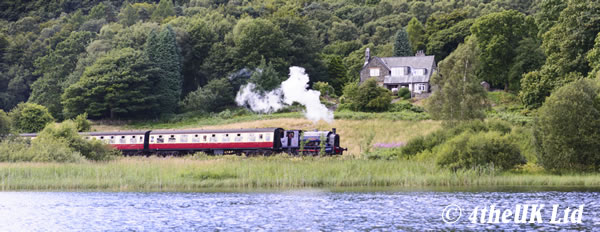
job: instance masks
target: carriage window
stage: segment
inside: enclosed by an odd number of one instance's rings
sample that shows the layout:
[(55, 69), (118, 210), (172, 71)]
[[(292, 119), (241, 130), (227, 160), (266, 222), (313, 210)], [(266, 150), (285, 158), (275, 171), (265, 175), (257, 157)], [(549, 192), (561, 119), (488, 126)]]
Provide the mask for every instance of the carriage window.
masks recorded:
[(176, 142), (176, 137), (175, 139), (174, 135), (171, 135), (169, 139), (168, 140), (169, 143), (173, 143)]
[(130, 143), (133, 144), (137, 142), (136, 137), (137, 136), (132, 136), (130, 139)]
[(109, 143), (114, 144), (115, 143), (114, 136), (111, 136), (109, 142)]
[(255, 135), (254, 133), (250, 133), (248, 137), (248, 140), (251, 141), (255, 141), (256, 140)]
[(160, 135), (157, 139), (157, 143), (164, 143), (164, 139), (162, 135)]
[(235, 137), (235, 141), (236, 141), (238, 142), (242, 140), (241, 134), (237, 134), (236, 139)]
[(212, 142), (216, 142), (216, 135), (214, 134), (212, 134), (212, 136), (210, 140)]
[(181, 135), (180, 138), (180, 142), (186, 143), (187, 141), (187, 139), (188, 135)]
[(192, 142), (197, 143), (199, 142), (199, 139), (197, 134), (192, 138)]
[(259, 140), (262, 140), (263, 138), (263, 134), (259, 134)]
[(269, 141), (271, 140), (269, 139), (271, 139), (269, 134), (266, 135), (266, 140)]
[(203, 137), (203, 141), (206, 142), (207, 140), (207, 136), (205, 134)]
[(119, 143), (124, 144), (126, 143), (125, 136), (121, 136), (120, 141), (119, 139)]
[(222, 138), (222, 141), (226, 142), (230, 141), (229, 136), (228, 134), (225, 134), (225, 137)]
[(154, 143), (154, 136), (151, 136), (150, 141), (150, 143)]
[(140, 136), (139, 141), (142, 142), (143, 142), (143, 136)]

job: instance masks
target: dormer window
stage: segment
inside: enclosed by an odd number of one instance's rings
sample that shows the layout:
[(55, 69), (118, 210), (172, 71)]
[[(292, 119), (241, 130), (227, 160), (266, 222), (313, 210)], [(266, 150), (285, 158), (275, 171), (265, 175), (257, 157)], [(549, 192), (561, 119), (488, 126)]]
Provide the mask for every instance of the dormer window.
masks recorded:
[(408, 67), (395, 67), (391, 69), (391, 75), (394, 76), (401, 76), (408, 75), (410, 70), (410, 68)]
[(419, 76), (425, 75), (427, 74), (427, 70), (425, 69), (415, 69), (414, 71), (414, 75), (421, 75)]
[(380, 69), (378, 68), (370, 68), (370, 75), (371, 77), (380, 76)]

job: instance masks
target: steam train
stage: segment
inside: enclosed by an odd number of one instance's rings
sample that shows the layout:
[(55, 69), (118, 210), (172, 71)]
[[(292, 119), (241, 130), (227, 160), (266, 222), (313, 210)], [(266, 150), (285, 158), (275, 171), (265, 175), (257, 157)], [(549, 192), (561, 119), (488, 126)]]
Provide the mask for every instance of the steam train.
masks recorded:
[[(266, 155), (283, 152), (293, 154), (319, 154), (322, 150), (325, 154), (334, 155), (340, 155), (347, 149), (340, 147), (340, 137), (334, 128), (330, 131), (316, 131), (286, 130), (279, 128), (262, 128), (258, 129), (216, 130), (172, 130), (113, 132), (90, 132), (80, 133), (86, 140), (94, 139), (101, 140), (119, 150), (126, 155), (156, 154), (163, 155), (176, 155), (197, 152), (204, 152), (210, 154), (229, 154)], [(21, 134), (26, 137), (35, 137), (35, 134)]]

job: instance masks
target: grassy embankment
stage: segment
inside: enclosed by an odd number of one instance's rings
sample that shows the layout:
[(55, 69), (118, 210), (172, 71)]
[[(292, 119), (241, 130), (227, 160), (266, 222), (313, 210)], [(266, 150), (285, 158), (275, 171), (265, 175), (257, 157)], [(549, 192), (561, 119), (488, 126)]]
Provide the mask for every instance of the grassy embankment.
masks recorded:
[[(537, 166), (530, 164), (523, 168), (506, 172), (491, 172), (487, 170), (468, 170), (455, 172), (439, 167), (431, 160), (408, 159), (388, 160), (369, 160), (360, 155), (377, 143), (393, 143), (404, 142), (415, 136), (429, 133), (441, 127), (439, 122), (430, 120), (416, 121), (394, 120), (382, 118), (372, 118), (368, 120), (353, 120), (339, 119), (331, 124), (322, 122), (315, 124), (291, 113), (292, 118), (273, 115), (274, 119), (250, 121), (242, 120), (236, 123), (220, 124), (227, 119), (217, 119), (216, 123), (212, 122), (182, 124), (174, 126), (167, 124), (156, 124), (154, 128), (236, 128), (275, 127), (309, 129), (329, 129), (336, 126), (342, 138), (342, 145), (349, 149), (346, 155), (339, 157), (291, 157), (285, 156), (263, 157), (242, 157), (236, 156), (167, 158), (145, 157), (121, 158), (108, 162), (58, 163), (0, 163), (0, 189), (5, 191), (12, 190), (98, 190), (121, 191), (203, 191), (216, 188), (236, 190), (266, 188), (292, 188), (315, 187), (331, 188), (342, 187), (480, 187), (511, 186), (600, 187), (600, 174), (582, 174), (556, 175), (547, 173)], [(128, 129), (129, 127), (113, 127), (111, 129)], [(369, 117), (381, 117), (381, 115), (372, 115)], [(213, 126), (198, 126), (209, 124)]]

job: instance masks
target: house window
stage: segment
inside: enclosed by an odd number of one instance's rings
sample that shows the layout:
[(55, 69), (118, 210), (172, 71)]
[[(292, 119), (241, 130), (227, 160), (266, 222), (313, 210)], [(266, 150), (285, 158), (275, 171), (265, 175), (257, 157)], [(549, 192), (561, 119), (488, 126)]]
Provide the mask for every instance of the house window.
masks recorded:
[(376, 76), (380, 76), (380, 69), (378, 68), (371, 68), (370, 71), (370, 76), (372, 77)]
[(401, 76), (408, 75), (410, 70), (409, 67), (395, 67), (391, 69), (391, 76)]
[(419, 75), (423, 76), (421, 75), (426, 75), (427, 71), (426, 73), (426, 69), (415, 69), (414, 71), (414, 75)]

